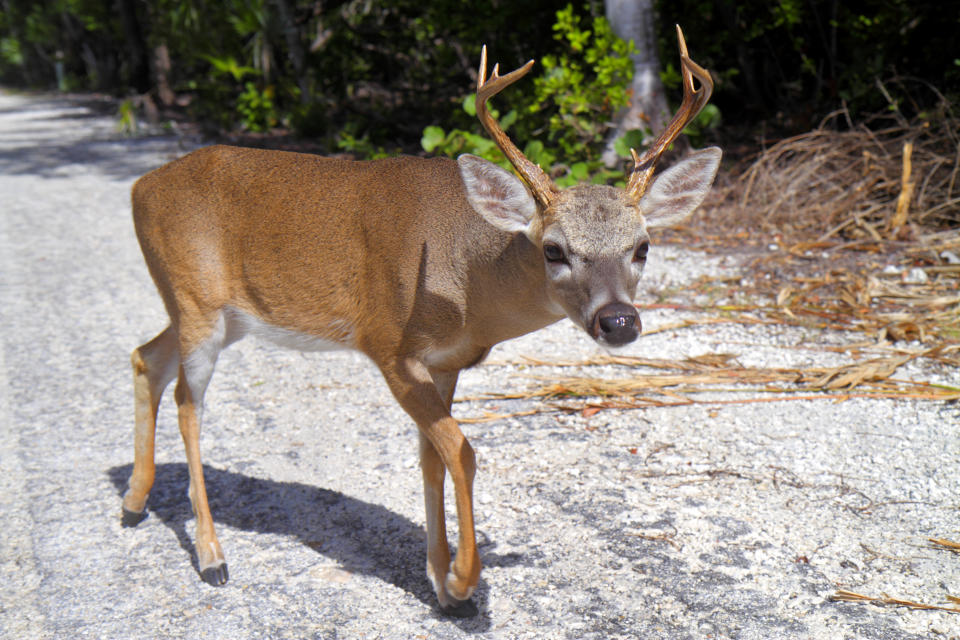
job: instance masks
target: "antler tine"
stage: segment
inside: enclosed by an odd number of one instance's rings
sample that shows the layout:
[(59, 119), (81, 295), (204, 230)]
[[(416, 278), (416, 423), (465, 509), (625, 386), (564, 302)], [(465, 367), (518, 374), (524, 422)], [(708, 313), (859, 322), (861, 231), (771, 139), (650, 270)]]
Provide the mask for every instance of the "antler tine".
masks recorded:
[(503, 76), (499, 76), (499, 64), (495, 64), (490, 77), (486, 77), (487, 50), (485, 44), (482, 48), (480, 65), (478, 73), (477, 90), (475, 102), (477, 117), (507, 158), (530, 187), (536, 200), (545, 208), (549, 206), (557, 192), (557, 188), (549, 177), (540, 167), (529, 160), (513, 143), (487, 109), (487, 103), (489, 99), (528, 73), (534, 64), (534, 60), (529, 61), (521, 67)]
[[(713, 82), (709, 72), (702, 68), (689, 57), (687, 47), (680, 26), (676, 25), (681, 64), (682, 81), (684, 92), (682, 103), (674, 117), (661, 134), (641, 157), (631, 148), (631, 153), (634, 160), (634, 168), (627, 186), (628, 193), (637, 200), (644, 194), (651, 179), (658, 159), (666, 149), (680, 134), (683, 130), (700, 112), (712, 94)], [(700, 89), (694, 89), (694, 76), (700, 82)]]

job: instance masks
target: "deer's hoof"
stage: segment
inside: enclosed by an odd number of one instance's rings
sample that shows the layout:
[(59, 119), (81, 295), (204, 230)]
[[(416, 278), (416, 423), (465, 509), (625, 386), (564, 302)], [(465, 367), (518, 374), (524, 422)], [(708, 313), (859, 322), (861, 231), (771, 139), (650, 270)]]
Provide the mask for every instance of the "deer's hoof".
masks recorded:
[(122, 507), (122, 519), (121, 523), (123, 527), (135, 527), (147, 517), (147, 511), (145, 510), (138, 512), (129, 510), (125, 507)]
[(467, 618), (476, 616), (479, 612), (477, 607), (471, 599), (463, 600), (451, 599), (450, 604), (445, 606), (441, 606), (441, 610), (444, 615), (457, 618)]
[(201, 577), (203, 581), (212, 586), (221, 586), (227, 583), (228, 579), (228, 572), (226, 562), (214, 567), (209, 567), (201, 571)]

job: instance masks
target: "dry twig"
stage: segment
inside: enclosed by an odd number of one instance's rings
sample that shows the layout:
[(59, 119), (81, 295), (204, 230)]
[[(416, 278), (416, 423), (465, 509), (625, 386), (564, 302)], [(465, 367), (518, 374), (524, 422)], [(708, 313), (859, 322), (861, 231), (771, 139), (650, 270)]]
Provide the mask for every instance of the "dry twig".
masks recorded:
[(928, 538), (929, 542), (933, 543), (935, 548), (944, 549), (951, 551), (955, 553), (960, 553), (960, 543), (954, 541), (936, 538)]
[[(934, 610), (945, 611), (953, 613), (960, 613), (960, 607), (951, 607), (939, 605), (933, 605), (902, 599), (889, 597), (885, 595), (881, 597), (872, 597), (841, 589), (830, 596), (830, 600), (837, 602), (856, 602), (867, 603), (884, 606), (890, 606), (905, 607), (920, 610)], [(947, 596), (948, 601), (955, 603), (960, 602), (960, 600), (951, 596)]]

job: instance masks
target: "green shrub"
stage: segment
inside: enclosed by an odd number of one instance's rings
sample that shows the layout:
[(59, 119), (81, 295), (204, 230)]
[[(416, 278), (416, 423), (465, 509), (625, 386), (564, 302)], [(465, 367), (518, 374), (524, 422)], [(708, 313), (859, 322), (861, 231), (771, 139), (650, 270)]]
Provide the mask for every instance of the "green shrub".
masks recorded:
[[(628, 88), (632, 80), (633, 64), (629, 56), (634, 51), (633, 44), (615, 37), (605, 17), (582, 18), (575, 13), (571, 4), (556, 13), (553, 38), (562, 44), (561, 52), (541, 58), (540, 73), (526, 91), (513, 91), (508, 96), (518, 103), (502, 117), (491, 107), (491, 112), (504, 130), (516, 128), (515, 141), (528, 140), (522, 152), (533, 162), (552, 174), (560, 187), (584, 181), (619, 183), (624, 180), (623, 172), (607, 170), (599, 157), (615, 114), (629, 101)], [(468, 152), (509, 168), (509, 163), (493, 142), (480, 133), (480, 125), (474, 120), (474, 128), (470, 130), (455, 128), (448, 131), (435, 125), (424, 128), (421, 143), (426, 151), (453, 156)], [(474, 93), (462, 98), (461, 109), (475, 119)], [(629, 157), (628, 148), (623, 155)]]

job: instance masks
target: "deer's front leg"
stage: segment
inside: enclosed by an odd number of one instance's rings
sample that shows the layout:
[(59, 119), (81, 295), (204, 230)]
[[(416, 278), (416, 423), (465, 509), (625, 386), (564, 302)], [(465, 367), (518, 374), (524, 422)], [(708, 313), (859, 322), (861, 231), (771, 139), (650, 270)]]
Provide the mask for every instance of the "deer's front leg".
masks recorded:
[(450, 552), (446, 533), (444, 501), (444, 482), (446, 470), (438, 453), (422, 431), (419, 435), (420, 447), (420, 461), (423, 480), (426, 523), (427, 553), (426, 572), (438, 598), (442, 609), (448, 610), (457, 606), (447, 595), (445, 587), (446, 576), (450, 565)]
[[(396, 398), (418, 425), (421, 441), (421, 460), (424, 482), (428, 545), (428, 575), (433, 583), (442, 609), (450, 615), (467, 616), (476, 615), (476, 607), (469, 600), (477, 584), (481, 567), (475, 539), (472, 496), (472, 488), (476, 465), (474, 453), (455, 420), (450, 416), (447, 400), (442, 396), (428, 370), (420, 361), (408, 359), (389, 369), (384, 368), (384, 374)], [(459, 532), (457, 553), (453, 562), (449, 562), (443, 511), (443, 482), (445, 469), (450, 474), (454, 487)]]

